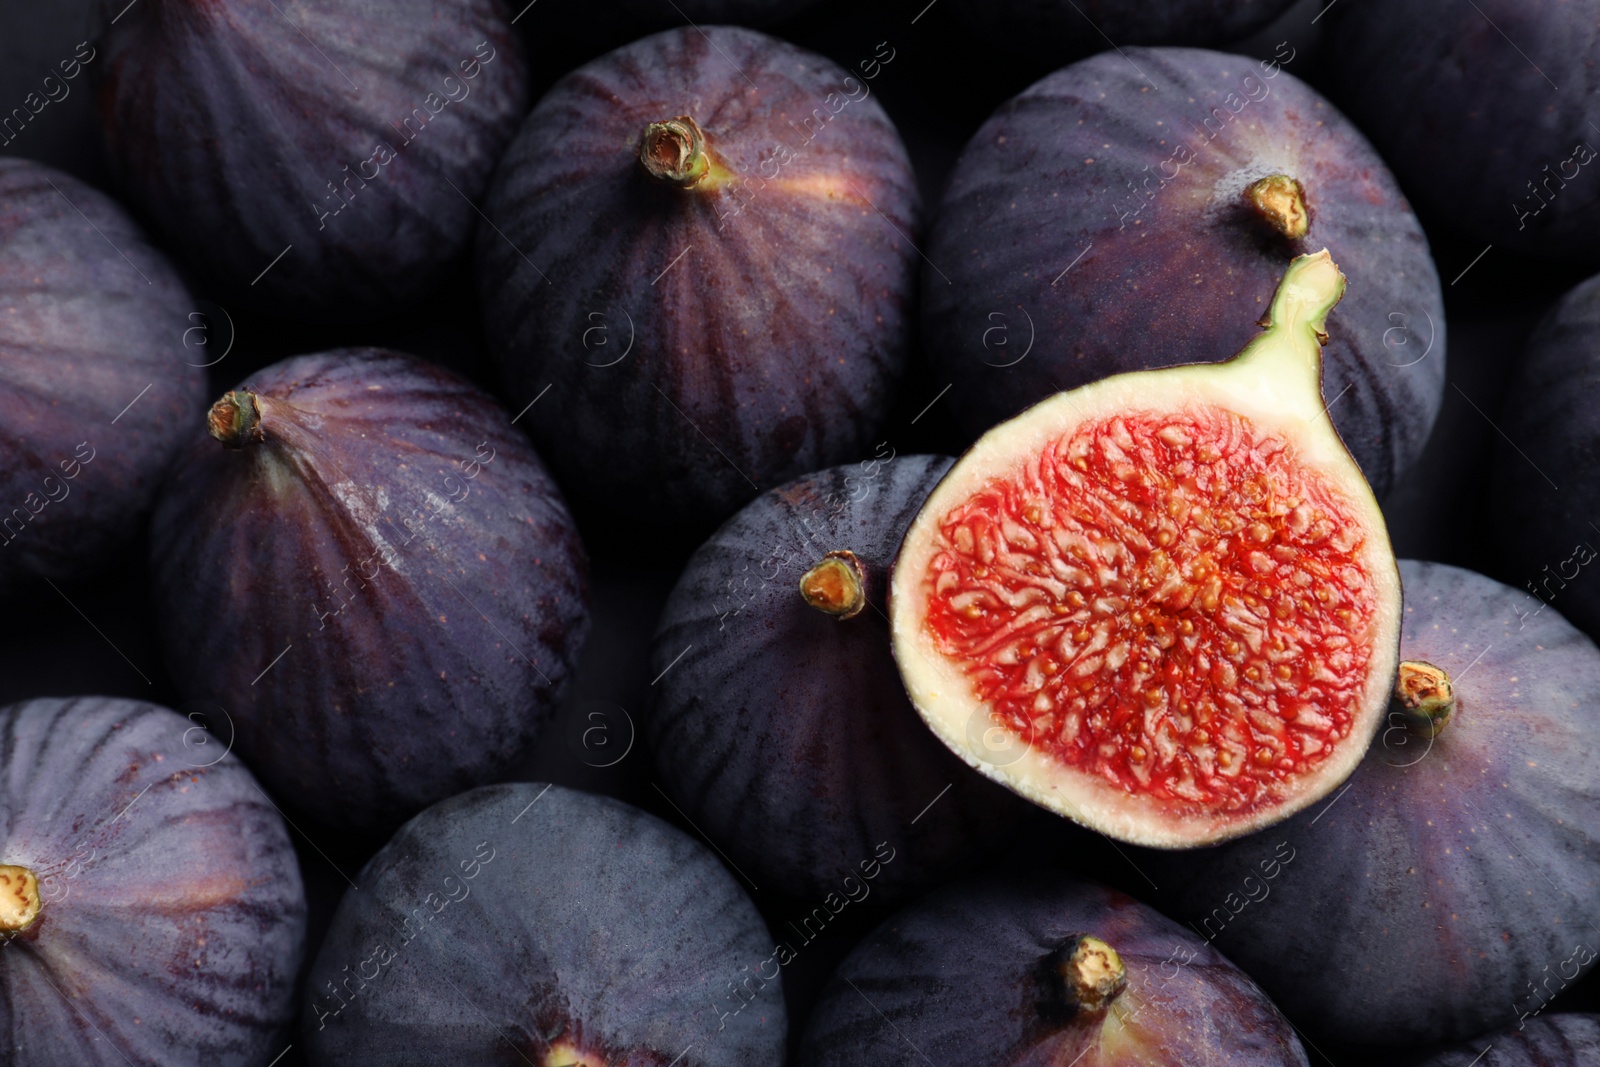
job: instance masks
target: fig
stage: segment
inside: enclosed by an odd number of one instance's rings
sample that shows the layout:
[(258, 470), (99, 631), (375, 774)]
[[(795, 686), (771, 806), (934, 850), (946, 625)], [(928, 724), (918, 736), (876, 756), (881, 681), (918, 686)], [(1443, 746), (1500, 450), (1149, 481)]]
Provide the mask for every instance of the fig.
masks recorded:
[(1594, 768), (1600, 759), (1600, 650), (1553, 611), (1530, 615), (1517, 591), (1469, 571), (1445, 565), (1403, 561), (1406, 601), (1396, 702), (1385, 726), (1346, 786), (1328, 802), (1260, 835), (1215, 849), (1151, 858), (1153, 878), (1170, 892), (1174, 910), (1259, 981), (1303, 1031), (1393, 1046), (1468, 1037), (1502, 1025), (1524, 1022), (1592, 965), (1600, 948), (1600, 799), (1594, 787)]
[(152, 524), (153, 593), (164, 651), (174, 682), (187, 699), (211, 699), (228, 710), (239, 750), (279, 798), (335, 827), (366, 831), (391, 828), (430, 803), (510, 772), (559, 701), (588, 628), (586, 556), (565, 503), (531, 446), (489, 396), (447, 370), (398, 352), (358, 348), (296, 357), (266, 368), (218, 400), (209, 413), (209, 435), (197, 431), (165, 487)]
[(98, 0), (102, 122), (110, 165), (125, 195), (147, 215), (167, 245), (229, 297), (276, 314), (318, 319), (364, 319), (389, 312), (435, 288), (471, 239), (478, 216), (476, 203), (527, 105), (527, 73), (522, 44), (502, 0), (340, 0), (335, 4), (293, 0), (262, 4), (230, 0), (148, 0), (130, 7), (118, 0)]
[(162, 1065), (166, 1067), (258, 1067), (282, 1052), (293, 1015), (293, 991), (304, 947), (306, 906), (299, 868), (283, 819), (243, 765), (201, 727), (162, 706), (114, 698), (35, 699), (0, 709), (0, 784), (7, 799), (0, 850), (0, 948), (0, 1019), (6, 1033), (4, 1061), (14, 1067)]
[(565, 484), (587, 486), (596, 501), (626, 516), (683, 524), (722, 519), (761, 491), (823, 466), (860, 458), (884, 416), (907, 351), (917, 192), (906, 153), (892, 124), (864, 83), (826, 59), (756, 32), (730, 27), (684, 28), (648, 37), (596, 59), (565, 77), (535, 106), (496, 174), (478, 244), (477, 276), (491, 353), (513, 411), (552, 391), (552, 401), (528, 418), (527, 429)]
[[(1400, 4), (1353, 0), (1329, 12), (1328, 49), (1340, 59), (1327, 67), (1334, 96), (1379, 148), (1425, 216), (1497, 247), (1546, 258), (1593, 263), (1598, 258), (1592, 234), (1600, 227), (1600, 179), (1591, 85), (1593, 58), (1600, 49), (1600, 3), (1595, 0), (1478, 0), (1466, 6), (1440, 0)], [(1441, 160), (1471, 158), (1471, 166), (1439, 166)]]
[[(914, 514), (952, 461), (940, 456), (890, 456), (807, 475), (750, 502), (694, 553), (667, 602), (653, 645), (654, 704), (645, 727), (664, 787), (693, 823), (759, 884), (775, 883), (790, 896), (815, 898), (839, 889), (842, 877), (874, 875), (869, 891), (888, 901), (941, 875), (1009, 837), (1031, 810), (1011, 794), (967, 768), (924, 728), (906, 697), (891, 656), (883, 607), (889, 565)], [(881, 866), (874, 857), (885, 844), (898, 859)]]
[(1418, 1067), (1584, 1067), (1600, 1061), (1600, 1017), (1590, 1014), (1555, 1014), (1528, 1021), (1525, 1025), (1482, 1036), (1437, 1054), (1421, 1063)]
[(0, 590), (38, 576), (53, 581), (86, 577), (102, 567), (143, 526), (164, 470), (178, 447), (187, 419), (202, 410), (205, 382), (202, 332), (191, 319), (197, 310), (175, 272), (124, 212), (109, 197), (61, 172), (21, 158), (0, 158), (0, 301), (6, 327), (0, 334), (0, 561)]
[(807, 1023), (795, 1067), (830, 1067), (870, 1063), (888, 1067), (979, 1062), (1008, 1067), (1119, 1067), (1160, 1063), (1196, 1067), (1306, 1065), (1305, 1053), (1289, 1025), (1249, 977), (1194, 934), (1128, 896), (1053, 873), (952, 885), (903, 910), (868, 936), (842, 964)]
[(1236, 837), (1281, 820), (1325, 795), (1355, 769), (1383, 716), (1394, 680), (1401, 604), (1399, 579), (1383, 516), (1324, 408), (1319, 387), (1322, 328), (1346, 283), (1327, 251), (1294, 259), (1264, 318), (1266, 329), (1230, 362), (1119, 374), (1049, 399), (985, 434), (933, 490), (908, 532), (893, 570), (890, 600), (894, 654), (913, 704), (946, 745), (977, 769), (1046, 807), (1119, 840), (1163, 848), (1191, 847)]
[(1063, 62), (1118, 45), (1216, 45), (1238, 39), (1258, 30), (1293, 6), (1290, 0), (1106, 0), (953, 0), (952, 8), (964, 24), (1010, 50), (1059, 66)]
[(1590, 566), (1600, 553), (1600, 533), (1594, 524), (1600, 517), (1600, 487), (1593, 475), (1600, 458), (1600, 278), (1586, 280), (1563, 297), (1535, 329), (1513, 371), (1505, 403), (1495, 418), (1503, 430), (1492, 467), (1489, 511), (1508, 576), (1534, 598), (1527, 607), (1542, 612), (1547, 604), (1592, 636), (1600, 634), (1600, 568)]
[(1242, 343), (1240, 307), (1265, 307), (1289, 257), (1328, 246), (1359, 285), (1341, 310), (1342, 328), (1326, 350), (1322, 399), (1380, 500), (1421, 452), (1441, 404), (1444, 386), (1444, 316), (1439, 284), (1423, 231), (1376, 152), (1326, 100), (1282, 68), (1295, 58), (1291, 48), (1266, 61), (1191, 49), (1159, 48), (1102, 54), (1053, 73), (1001, 107), (970, 141), (958, 162), (927, 245), (922, 326), (926, 348), (959, 423), (973, 436), (1046, 396), (1121, 372), (1215, 360)]
[[(478, 788), (435, 805), (408, 822), (368, 863), (340, 905), (308, 979), (302, 1025), (312, 1066), (406, 1067), (418, 1064), (532, 1064), (544, 1067), (613, 1064), (692, 1067), (782, 1067), (786, 1027), (783, 1000), (778, 972), (757, 980), (749, 967), (768, 957), (771, 938), (753, 903), (708, 849), (681, 831), (617, 800), (550, 785), (518, 783)], [(717, 1008), (729, 989), (753, 983), (750, 1001), (734, 1011)]]

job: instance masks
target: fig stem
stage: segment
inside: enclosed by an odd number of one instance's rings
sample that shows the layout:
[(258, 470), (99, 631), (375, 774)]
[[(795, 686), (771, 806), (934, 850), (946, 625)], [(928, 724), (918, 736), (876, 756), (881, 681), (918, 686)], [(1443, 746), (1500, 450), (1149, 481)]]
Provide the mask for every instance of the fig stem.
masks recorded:
[(1068, 1001), (1081, 1012), (1102, 1013), (1125, 988), (1127, 983), (1126, 968), (1118, 953), (1108, 943), (1091, 935), (1085, 934), (1078, 937), (1071, 950), (1063, 956), (1057, 966), (1057, 971), (1063, 981)]
[(1404, 661), (1399, 664), (1394, 698), (1409, 730), (1421, 738), (1435, 738), (1451, 721), (1455, 704), (1452, 684), (1446, 671), (1424, 661)]
[(647, 124), (639, 148), (639, 158), (644, 171), (655, 181), (681, 188), (690, 188), (700, 182), (712, 168), (703, 132), (692, 117), (686, 115)]
[(0, 865), (0, 933), (11, 934), (23, 931), (35, 921), (41, 909), (37, 878), (33, 871), (26, 866)]
[(867, 603), (865, 570), (858, 557), (850, 550), (836, 550), (828, 553), (802, 576), (799, 585), (802, 598), (811, 607), (842, 620), (854, 617), (864, 609)]
[(207, 420), (209, 432), (228, 449), (241, 449), (249, 442), (261, 439), (259, 406), (256, 395), (246, 390), (232, 390), (225, 394), (210, 409)]
[(1285, 174), (1273, 174), (1251, 183), (1244, 191), (1244, 198), (1255, 214), (1281, 236), (1293, 240), (1305, 237), (1309, 230), (1310, 220), (1305, 201), (1304, 188), (1299, 181)]

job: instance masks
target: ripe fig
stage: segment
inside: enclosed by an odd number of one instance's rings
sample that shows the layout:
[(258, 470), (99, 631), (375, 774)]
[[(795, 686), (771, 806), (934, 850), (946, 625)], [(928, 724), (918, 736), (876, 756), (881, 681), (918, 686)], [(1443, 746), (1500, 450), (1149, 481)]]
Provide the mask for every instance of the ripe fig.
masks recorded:
[[(1479, 0), (1463, 5), (1447, 0), (1422, 0), (1401, 4), (1372, 0), (1348, 0), (1329, 12), (1329, 50), (1339, 61), (1326, 64), (1335, 97), (1374, 142), (1425, 215), (1501, 248), (1549, 258), (1594, 263), (1600, 256), (1593, 237), (1600, 224), (1600, 136), (1594, 127), (1593, 63), (1600, 46), (1600, 0)], [(1440, 165), (1445, 160), (1471, 161), (1471, 165)]]
[[(771, 939), (753, 903), (708, 849), (676, 828), (617, 800), (556, 786), (518, 783), (483, 787), (439, 803), (412, 819), (371, 859), (340, 905), (308, 980), (302, 1024), (312, 1066), (406, 1067), (417, 1064), (531, 1064), (537, 1067), (626, 1064), (653, 1067), (779, 1067), (784, 1063), (785, 1013), (780, 988), (764, 990), (740, 1011), (724, 1011), (715, 1006), (767, 951)], [(776, 973), (762, 982), (782, 985)]]
[(101, 111), (109, 160), (122, 188), (182, 259), (231, 296), (275, 313), (325, 319), (363, 318), (389, 312), (434, 287), (471, 238), (478, 217), (475, 205), (527, 105), (527, 74), (521, 42), (503, 0), (280, 0), (262, 4), (231, 0), (98, 0)]
[(998, 1067), (1129, 1067), (1155, 1063), (1202, 1067), (1288, 1067), (1308, 1062), (1289, 1025), (1247, 975), (1185, 928), (1120, 893), (1057, 875), (996, 878), (944, 888), (896, 915), (868, 936), (845, 960), (808, 1021), (795, 1067), (838, 1067), (868, 1063), (889, 1067), (980, 1062)]
[(916, 190), (907, 155), (893, 126), (864, 83), (824, 58), (743, 28), (682, 28), (643, 39), (599, 58), (563, 78), (535, 107), (497, 172), (479, 238), (477, 276), (492, 354), (513, 410), (552, 392), (526, 426), (565, 484), (587, 486), (601, 504), (649, 522), (720, 520), (765, 488), (866, 452), (904, 362), (914, 279)]
[(1600, 567), (1591, 566), (1600, 554), (1600, 484), (1594, 476), (1600, 451), (1600, 278), (1586, 280), (1561, 299), (1532, 335), (1514, 369), (1505, 403), (1495, 418), (1503, 431), (1492, 468), (1490, 512), (1509, 579), (1539, 601), (1528, 606), (1541, 612), (1548, 603), (1591, 636), (1600, 635)]
[(1282, 69), (1295, 58), (1292, 48), (1267, 61), (1190, 49), (1158, 48), (1105, 53), (1052, 74), (1001, 107), (963, 150), (930, 237), (924, 279), (923, 338), (958, 420), (972, 436), (1053, 393), (1122, 372), (1214, 360), (1240, 346), (1243, 308), (1264, 310), (1289, 257), (1327, 246), (1359, 286), (1340, 309), (1342, 328), (1327, 347), (1322, 395), (1336, 426), (1381, 500), (1421, 452), (1444, 392), (1444, 316), (1439, 284), (1422, 229), (1378, 155), (1326, 99)]
[(1054, 65), (1106, 49), (1110, 40), (1117, 45), (1219, 45), (1245, 36), (1261, 28), (1292, 6), (1293, 0), (1019, 0), (952, 0), (952, 7), (964, 23), (1003, 46)]
[(905, 894), (1009, 838), (1031, 811), (1027, 805), (966, 767), (923, 727), (905, 694), (890, 651), (883, 607), (889, 566), (908, 524), (952, 461), (941, 456), (889, 457), (810, 474), (751, 501), (692, 556), (665, 608), (652, 650), (655, 700), (646, 728), (663, 785), (694, 823), (752, 878), (794, 896), (818, 897), (878, 867), (874, 852), (886, 841), (898, 858), (876, 870), (868, 890), (888, 899)]
[(4, 1062), (13, 1067), (152, 1064), (174, 1067), (258, 1067), (283, 1051), (293, 1013), (293, 992), (304, 948), (306, 909), (299, 868), (283, 819), (243, 765), (201, 727), (156, 704), (110, 698), (38, 699), (0, 709), (0, 787), (6, 800), (0, 856), (0, 1024), (6, 1033)]
[(1397, 699), (1387, 724), (1346, 786), (1325, 804), (1302, 813), (1270, 832), (1214, 849), (1152, 858), (1154, 878), (1173, 895), (1176, 912), (1254, 976), (1303, 1030), (1321, 1035), (1394, 1046), (1469, 1036), (1537, 1015), (1548, 1000), (1588, 970), (1600, 952), (1600, 797), (1594, 788), (1594, 769), (1600, 762), (1600, 649), (1552, 611), (1529, 615), (1524, 595), (1482, 576), (1447, 565), (1402, 562), (1406, 598)]
[(1554, 1014), (1529, 1021), (1525, 1024), (1481, 1036), (1439, 1053), (1420, 1063), (1417, 1067), (1588, 1067), (1600, 1061), (1600, 1017), (1592, 1014)]
[(203, 407), (205, 383), (202, 331), (192, 319), (197, 309), (169, 264), (114, 201), (64, 173), (23, 159), (0, 158), (0, 309), (4, 309), (0, 353), (0, 590), (33, 576), (55, 581), (89, 576), (140, 529), (187, 424)]
[(505, 774), (517, 763), (560, 697), (588, 628), (586, 558), (567, 507), (537, 456), (503, 411), (477, 388), (442, 368), (400, 353), (360, 348), (296, 357), (257, 373), (216, 403), (209, 416), (210, 437), (197, 432), (161, 495), (152, 531), (155, 596), (169, 670), (186, 698), (211, 698), (229, 710), (240, 751), (280, 799), (337, 826), (366, 831), (391, 827), (431, 802)]
[(895, 656), (914, 705), (942, 740), (971, 765), (1036, 802), (1115, 838), (1162, 848), (1190, 847), (1232, 838), (1276, 822), (1327, 794), (1354, 770), (1382, 718), (1393, 683), (1401, 606), (1399, 578), (1382, 515), (1322, 404), (1319, 366), (1325, 319), (1344, 289), (1344, 278), (1325, 251), (1293, 260), (1263, 320), (1267, 329), (1230, 362), (1121, 374), (1053, 397), (989, 431), (945, 476), (909, 529), (893, 572), (890, 603)]

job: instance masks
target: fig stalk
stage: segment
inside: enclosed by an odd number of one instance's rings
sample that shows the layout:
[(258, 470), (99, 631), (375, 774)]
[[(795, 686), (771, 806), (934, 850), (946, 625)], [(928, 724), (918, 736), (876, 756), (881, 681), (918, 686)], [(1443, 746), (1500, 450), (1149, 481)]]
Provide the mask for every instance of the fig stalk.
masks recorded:
[(639, 153), (640, 163), (647, 174), (657, 182), (682, 188), (690, 188), (701, 182), (712, 169), (712, 161), (703, 132), (692, 117), (686, 115), (648, 124), (642, 138)]
[(0, 865), (0, 934), (14, 934), (27, 929), (38, 917), (41, 907), (37, 878), (33, 871), (26, 866)]
[(228, 449), (239, 449), (261, 437), (259, 429), (260, 413), (256, 395), (246, 390), (234, 390), (227, 393), (211, 407), (207, 418), (209, 432)]
[(861, 612), (867, 604), (865, 589), (866, 578), (864, 569), (858, 557), (850, 550), (838, 550), (827, 553), (823, 559), (805, 573), (800, 580), (800, 593), (805, 602), (811, 607), (842, 620), (852, 618)]
[(1422, 738), (1435, 738), (1450, 723), (1454, 709), (1453, 687), (1446, 671), (1424, 661), (1404, 661), (1399, 664), (1395, 689), (1395, 701), (1399, 706), (1407, 727), (1412, 732)]
[(1280, 235), (1291, 240), (1303, 238), (1308, 233), (1310, 220), (1305, 201), (1304, 188), (1298, 180), (1284, 174), (1273, 174), (1251, 183), (1244, 191), (1244, 198), (1255, 214)]
[(1065, 1001), (1081, 1013), (1099, 1014), (1105, 1011), (1127, 985), (1126, 968), (1118, 953), (1107, 942), (1085, 933), (1058, 952), (1054, 968), (1061, 981)]

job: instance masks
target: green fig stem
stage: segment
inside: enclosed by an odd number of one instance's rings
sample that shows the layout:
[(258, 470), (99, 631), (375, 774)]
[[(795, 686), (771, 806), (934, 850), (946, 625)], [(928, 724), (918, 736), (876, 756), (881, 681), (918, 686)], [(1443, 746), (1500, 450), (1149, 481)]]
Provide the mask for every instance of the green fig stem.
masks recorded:
[(1328, 339), (1325, 327), (1328, 314), (1339, 301), (1345, 289), (1345, 278), (1326, 250), (1292, 259), (1261, 323), (1265, 329), (1222, 369), (1242, 395), (1250, 397), (1252, 403), (1285, 416), (1309, 421), (1326, 420), (1329, 416), (1322, 392), (1321, 349)]
[(260, 415), (259, 405), (256, 395), (246, 390), (234, 390), (227, 393), (211, 407), (207, 418), (209, 432), (228, 449), (241, 449), (249, 442), (261, 440), (262, 435), (259, 427)]
[(1455, 707), (1453, 687), (1447, 672), (1431, 664), (1421, 661), (1402, 661), (1398, 668), (1394, 699), (1409, 731), (1422, 738), (1437, 737), (1451, 721)]
[(1062, 949), (1054, 968), (1061, 979), (1066, 1001), (1079, 1012), (1092, 1014), (1103, 1013), (1127, 985), (1126, 968), (1118, 953), (1107, 942), (1085, 933), (1077, 937), (1074, 943)]
[(1284, 174), (1273, 174), (1251, 183), (1244, 191), (1244, 198), (1256, 215), (1276, 232), (1287, 239), (1296, 240), (1305, 237), (1309, 230), (1310, 216), (1306, 206), (1304, 188), (1296, 179)]
[(850, 550), (837, 550), (828, 553), (802, 576), (799, 585), (801, 596), (810, 607), (843, 620), (857, 616), (867, 605), (865, 570), (858, 557)]
[(12, 865), (0, 865), (0, 934), (13, 934), (27, 929), (37, 918), (41, 909), (37, 878), (33, 871), (24, 866)]
[(651, 178), (666, 185), (689, 188), (699, 183), (711, 169), (711, 160), (702, 130), (692, 117), (686, 115), (647, 124), (638, 153), (642, 167)]

